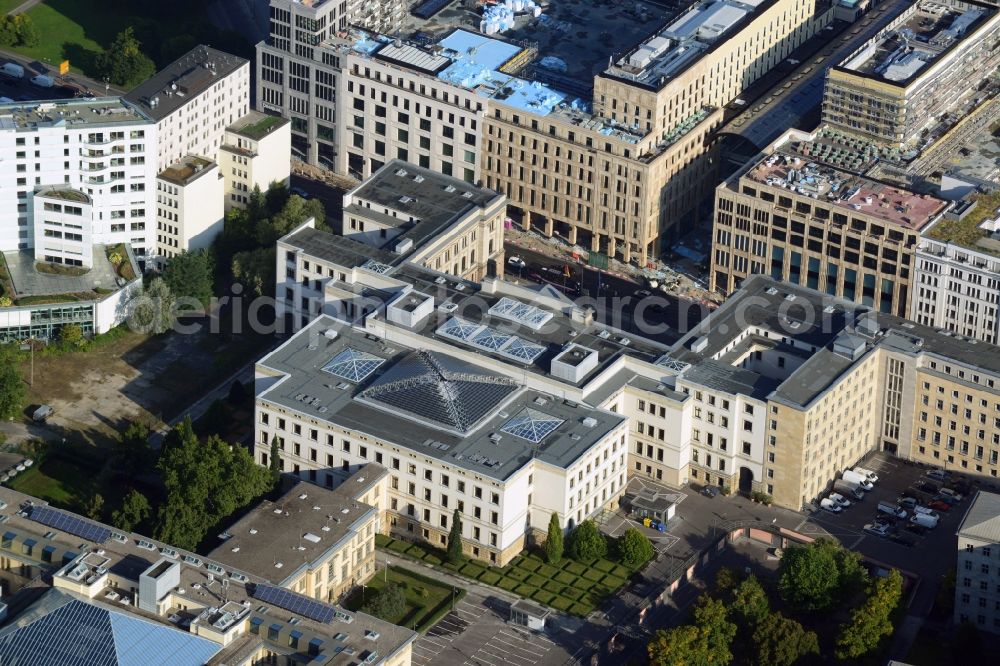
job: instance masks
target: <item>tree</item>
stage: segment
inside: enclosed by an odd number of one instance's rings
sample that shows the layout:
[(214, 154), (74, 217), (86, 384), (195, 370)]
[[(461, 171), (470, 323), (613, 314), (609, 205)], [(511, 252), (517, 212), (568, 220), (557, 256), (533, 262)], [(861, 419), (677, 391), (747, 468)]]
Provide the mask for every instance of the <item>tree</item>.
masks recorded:
[(404, 591), (395, 583), (390, 583), (375, 595), (372, 599), (362, 607), (361, 611), (387, 621), (398, 620), (406, 610), (406, 603)]
[(667, 630), (658, 630), (653, 639), (647, 646), (647, 652), (651, 663), (655, 666), (725, 666), (733, 661), (731, 646), (737, 630), (737, 626), (728, 620), (726, 609), (723, 603), (702, 594), (694, 611), (692, 623)]
[(176, 300), (166, 283), (162, 278), (157, 277), (152, 280), (143, 294), (133, 299), (129, 304), (127, 323), (132, 330), (159, 335), (171, 329), (174, 323), (176, 312)]
[[(172, 293), (179, 299), (187, 299), (195, 301), (203, 308), (208, 308), (213, 292), (213, 263), (211, 255), (204, 249), (194, 251), (186, 251), (170, 259), (163, 274), (163, 278)], [(194, 303), (181, 303), (182, 310), (191, 307), (196, 307)]]
[(628, 528), (619, 541), (619, 549), (621, 561), (626, 567), (633, 568), (637, 568), (652, 559), (654, 551), (650, 540), (638, 530), (634, 528)]
[(607, 552), (607, 543), (605, 537), (601, 534), (593, 520), (587, 520), (578, 525), (570, 535), (569, 550), (570, 556), (579, 561), (588, 562), (595, 559), (604, 557)]
[(240, 405), (249, 398), (249, 394), (245, 385), (237, 379), (231, 385), (227, 400), (232, 405)]
[(272, 477), (277, 480), (282, 470), (282, 462), (280, 456), (279, 442), (277, 436), (273, 436), (270, 444), (269, 465), (269, 469), (272, 473)]
[(65, 324), (59, 328), (59, 342), (66, 347), (71, 348), (81, 346), (83, 342), (83, 330), (78, 324)]
[(275, 285), (275, 246), (239, 252), (233, 256), (231, 268), (233, 277), (244, 285), (250, 294), (257, 296), (273, 295)]
[(741, 582), (733, 591), (732, 600), (730, 604), (730, 610), (734, 619), (737, 623), (751, 632), (770, 614), (769, 600), (766, 592), (756, 577), (752, 575)]
[(729, 664), (733, 658), (731, 647), (738, 629), (736, 625), (729, 620), (727, 608), (723, 602), (702, 594), (693, 613), (694, 623), (700, 630), (708, 648), (709, 664)]
[(453, 513), (452, 523), (449, 534), (446, 554), (448, 562), (455, 564), (463, 560), (462, 542), (462, 528), (461, 515), (460, 511), (456, 508)]
[(25, 384), (17, 367), (17, 358), (11, 345), (4, 345), (0, 350), (0, 418), (11, 419), (19, 415), (22, 409), (26, 395)]
[(723, 566), (717, 572), (715, 578), (715, 593), (725, 593), (735, 588), (740, 579), (740, 574), (732, 567)]
[(14, 29), (16, 34), (16, 46), (29, 47), (37, 46), (40, 40), (38, 32), (33, 23), (31, 16), (25, 13), (20, 13), (11, 17), (11, 21), (14, 25)]
[(146, 470), (151, 458), (152, 451), (149, 440), (150, 436), (149, 428), (145, 423), (133, 422), (128, 427), (118, 438), (113, 449), (113, 456), (116, 467), (121, 474), (127, 478), (132, 478)]
[(123, 499), (121, 507), (112, 513), (112, 524), (128, 533), (132, 531), (150, 516), (151, 510), (149, 502), (143, 494), (133, 488)]
[(809, 544), (792, 546), (786, 549), (779, 565), (778, 589), (782, 598), (801, 610), (811, 612), (828, 609), (838, 597), (851, 594), (863, 584), (866, 575), (856, 554), (842, 548), (834, 542), (826, 539), (819, 539)]
[(256, 464), (248, 452), (241, 447), (233, 447), (214, 435), (200, 441), (193, 430), (189, 417), (168, 432), (158, 465), (166, 493), (166, 499), (160, 509), (155, 532), (157, 538), (182, 548), (194, 550), (212, 527), (272, 488), (275, 481), (271, 471)]
[(98, 493), (95, 493), (89, 498), (84, 507), (84, 513), (90, 518), (96, 520), (100, 520), (102, 516), (104, 508), (104, 499), (102, 495)]
[(95, 58), (96, 70), (101, 78), (107, 79), (113, 84), (126, 87), (131, 87), (151, 77), (155, 70), (155, 65), (151, 59), (141, 51), (141, 44), (134, 34), (134, 29), (130, 26), (116, 36), (112, 44)]
[(564, 537), (558, 514), (557, 512), (553, 512), (550, 518), (546, 541), (544, 545), (547, 563), (551, 564), (555, 564), (562, 560), (564, 549)]
[(839, 660), (854, 659), (869, 653), (878, 647), (881, 640), (892, 633), (894, 629), (891, 620), (891, 615), (899, 603), (902, 595), (902, 578), (898, 570), (892, 569), (888, 575), (875, 580), (868, 598), (863, 605), (854, 610), (849, 621), (842, 626), (836, 642), (835, 655)]
[(818, 638), (815, 632), (805, 630), (800, 623), (786, 617), (778, 611), (765, 616), (754, 630), (752, 642), (755, 650), (755, 663), (759, 666), (790, 666), (803, 657), (810, 654), (819, 654)]

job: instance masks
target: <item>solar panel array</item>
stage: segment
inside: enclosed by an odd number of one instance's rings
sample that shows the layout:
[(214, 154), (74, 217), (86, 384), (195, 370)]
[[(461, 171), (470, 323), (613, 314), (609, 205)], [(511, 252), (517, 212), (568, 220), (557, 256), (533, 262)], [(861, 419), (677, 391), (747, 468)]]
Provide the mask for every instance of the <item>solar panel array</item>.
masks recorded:
[(537, 331), (554, 316), (549, 312), (532, 305), (523, 303), (508, 297), (504, 297), (488, 310), (490, 315), (506, 319), (529, 327)]
[(255, 584), (250, 592), (253, 598), (265, 603), (269, 603), (294, 613), (318, 622), (331, 623), (337, 611), (333, 606), (319, 602), (304, 595), (293, 592), (286, 589), (263, 584)]
[(529, 408), (525, 408), (517, 415), (501, 427), (501, 431), (511, 434), (536, 444), (562, 424), (564, 420), (558, 419)]
[(104, 526), (84, 520), (72, 514), (42, 506), (33, 506), (28, 517), (35, 522), (63, 531), (99, 544), (106, 542), (110, 537), (111, 531)]
[(443, 336), (488, 352), (492, 352), (516, 361), (528, 364), (532, 362), (545, 351), (545, 347), (483, 325), (463, 320), (457, 317), (451, 317), (446, 323), (437, 329), (436, 333)]
[(322, 370), (356, 383), (361, 382), (385, 362), (383, 358), (351, 348), (346, 348), (332, 358), (328, 363), (323, 366)]

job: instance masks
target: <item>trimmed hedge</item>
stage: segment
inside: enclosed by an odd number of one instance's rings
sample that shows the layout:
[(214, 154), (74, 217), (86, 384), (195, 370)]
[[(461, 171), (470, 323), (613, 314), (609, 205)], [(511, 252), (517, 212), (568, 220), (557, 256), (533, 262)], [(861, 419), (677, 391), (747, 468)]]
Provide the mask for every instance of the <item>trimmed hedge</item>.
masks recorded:
[(510, 578), (504, 577), (499, 581), (498, 586), (502, 589), (509, 591), (513, 591), (522, 582)]
[(548, 580), (547, 578), (538, 574), (532, 574), (527, 580), (528, 583), (536, 587), (542, 587)]
[(547, 564), (544, 564), (535, 572), (539, 575), (544, 577), (548, 579), (554, 578), (560, 571), (558, 568)]
[(512, 563), (511, 566), (530, 572), (534, 572), (544, 565), (544, 563), (529, 556), (518, 562)]
[(514, 592), (520, 596), (525, 597), (529, 597), (533, 594), (538, 591), (537, 587), (527, 584), (522, 584), (515, 588)]
[(585, 593), (583, 590), (567, 587), (562, 592), (560, 596), (562, 596), (573, 601), (577, 601), (584, 597)]
[(517, 568), (505, 571), (504, 576), (511, 579), (521, 582), (526, 581), (532, 574), (524, 569)]
[(609, 573), (612, 572), (616, 565), (612, 562), (607, 560), (598, 560), (591, 565), (596, 569), (605, 573)]
[(461, 573), (471, 577), (477, 579), (486, 572), (485, 568), (475, 563), (470, 562), (461, 567)]
[(565, 585), (573, 584), (577, 581), (577, 577), (568, 572), (563, 571), (556, 575), (554, 580)]
[(544, 589), (557, 594), (561, 593), (565, 586), (561, 583), (554, 580), (550, 580), (545, 583), (542, 587)]
[(577, 576), (582, 576), (589, 569), (580, 563), (569, 561), (564, 568), (564, 571)]
[(566, 611), (573, 605), (572, 601), (563, 597), (556, 597), (549, 603), (554, 609), (562, 611)]
[(479, 581), (489, 585), (495, 585), (501, 580), (502, 576), (494, 571), (484, 571), (478, 578)]
[(532, 599), (542, 604), (546, 605), (550, 603), (552, 599), (556, 597), (554, 593), (544, 590), (538, 590), (532, 595)]
[(581, 617), (585, 617), (591, 613), (595, 608), (581, 603), (576, 603), (569, 608), (569, 612), (573, 614)]
[(588, 580), (596, 582), (600, 582), (604, 578), (605, 574), (600, 571), (591, 569), (584, 572), (583, 577)]

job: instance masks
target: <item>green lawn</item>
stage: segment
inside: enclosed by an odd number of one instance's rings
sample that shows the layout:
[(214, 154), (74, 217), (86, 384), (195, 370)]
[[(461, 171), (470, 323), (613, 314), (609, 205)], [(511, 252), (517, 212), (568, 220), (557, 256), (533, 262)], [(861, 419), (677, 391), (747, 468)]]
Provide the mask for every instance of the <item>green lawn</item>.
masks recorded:
[(43, 461), (15, 477), (9, 485), (15, 490), (45, 500), (54, 505), (73, 510), (79, 510), (83, 502), (89, 497), (91, 483), (101, 467), (96, 461), (75, 456), (71, 459), (57, 453), (50, 453)]
[(6, 14), (23, 3), (26, 0), (0, 0), (0, 15), (4, 15)]
[[(370, 596), (377, 593), (388, 583), (395, 583), (403, 589), (406, 600), (406, 607), (403, 613), (397, 617), (387, 618), (392, 623), (421, 631), (426, 630), (451, 609), (453, 590), (448, 586), (391, 565), (387, 573), (382, 569), (361, 589), (357, 589), (344, 600), (342, 605), (350, 610), (359, 610)], [(453, 594), (456, 602), (464, 596), (465, 590), (459, 590)]]
[(69, 59), (73, 69), (85, 72), (92, 67), (94, 57), (103, 50), (120, 30), (127, 26), (129, 17), (116, 9), (113, 4), (100, 0), (46, 0), (27, 12), (42, 38), (35, 47), (19, 47), (12, 49), (22, 54), (56, 67), (62, 60)]
[[(487, 567), (478, 562), (459, 566), (445, 564), (445, 568), (459, 574), (522, 596), (532, 598), (548, 606), (580, 616), (589, 615), (609, 596), (615, 593), (638, 568), (630, 569), (615, 561), (604, 559), (583, 563), (565, 557), (556, 565), (546, 564), (538, 554), (525, 552), (520, 555), (504, 568)], [(439, 551), (426, 544), (412, 544), (380, 535), (376, 540), (376, 546), (426, 562), (437, 563)]]

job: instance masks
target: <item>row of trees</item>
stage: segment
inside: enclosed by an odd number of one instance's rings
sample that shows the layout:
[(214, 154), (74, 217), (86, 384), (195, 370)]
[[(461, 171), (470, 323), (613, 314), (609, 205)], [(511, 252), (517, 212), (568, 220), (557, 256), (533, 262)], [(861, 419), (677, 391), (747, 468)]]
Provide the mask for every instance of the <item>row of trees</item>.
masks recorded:
[[(732, 570), (723, 569), (717, 578), (714, 596), (701, 595), (690, 624), (657, 632), (647, 647), (651, 663), (658, 665), (699, 664), (706, 666), (724, 666), (736, 661), (754, 666), (790, 666), (810, 655), (821, 654), (816, 632), (807, 630), (799, 621), (772, 609), (768, 593), (754, 575), (739, 581)], [(902, 578), (897, 570), (870, 583), (857, 555), (825, 539), (803, 546), (792, 546), (786, 550), (779, 567), (777, 592), (790, 608), (814, 618), (820, 613), (828, 613), (838, 604), (848, 604), (863, 590), (867, 591), (865, 599), (838, 629), (833, 652), (838, 659), (853, 659), (872, 653), (893, 630), (891, 616), (902, 598)]]
[[(553, 564), (560, 562), (567, 550), (570, 557), (580, 562), (589, 562), (606, 556), (608, 552), (608, 541), (599, 530), (595, 522), (591, 520), (585, 521), (577, 526), (565, 540), (558, 515), (555, 511), (550, 518), (544, 550), (547, 562)], [(635, 528), (628, 528), (618, 541), (618, 558), (626, 567), (635, 568), (652, 559), (654, 553), (652, 544), (647, 537)]]

